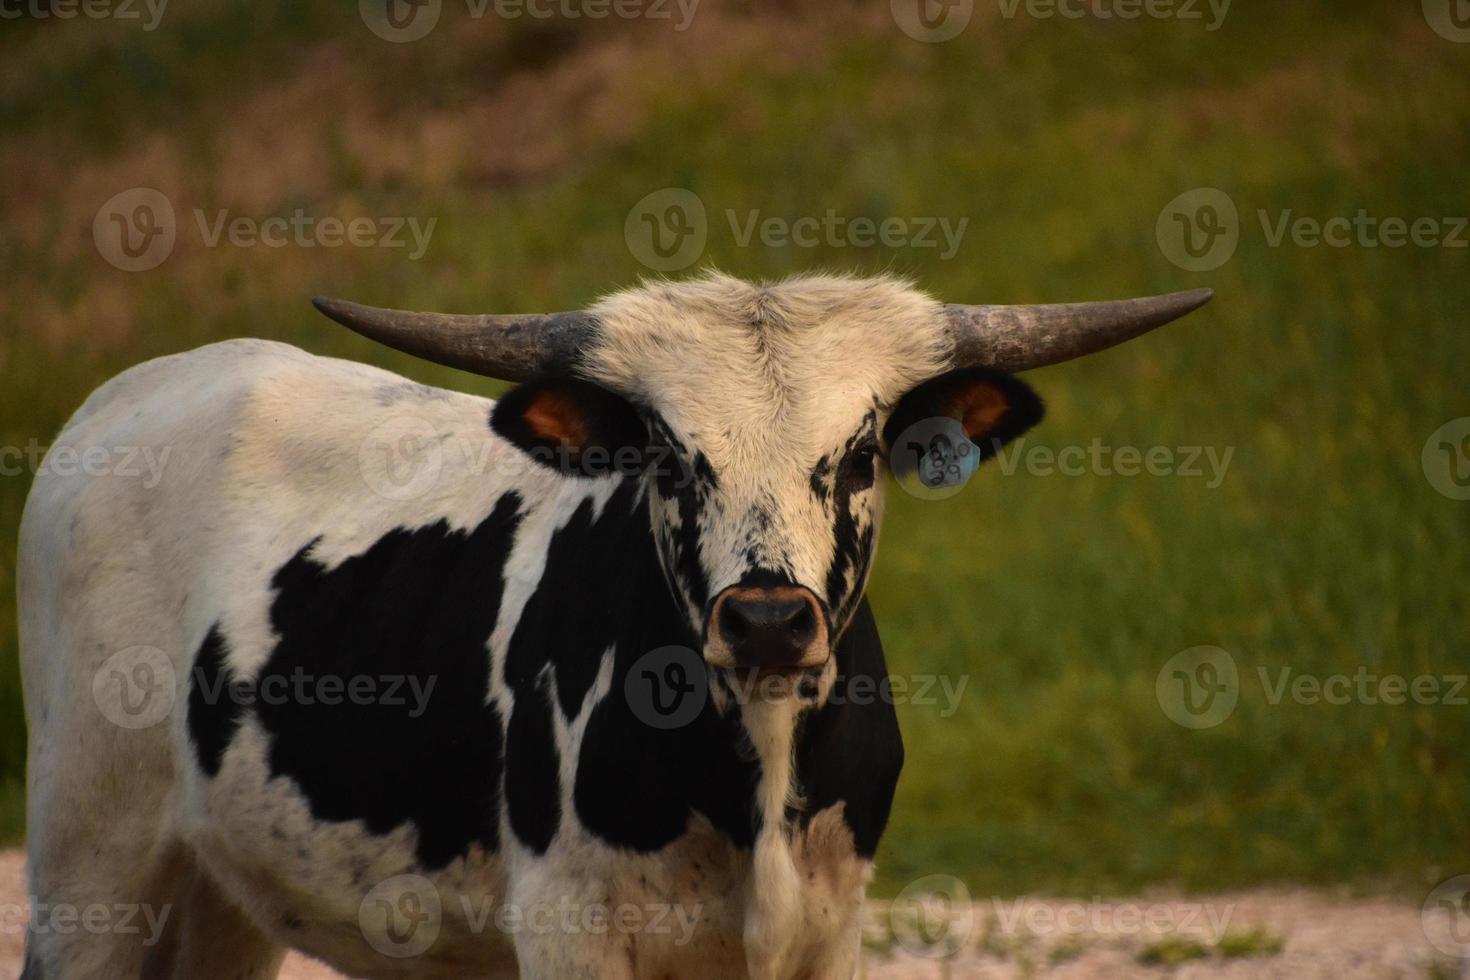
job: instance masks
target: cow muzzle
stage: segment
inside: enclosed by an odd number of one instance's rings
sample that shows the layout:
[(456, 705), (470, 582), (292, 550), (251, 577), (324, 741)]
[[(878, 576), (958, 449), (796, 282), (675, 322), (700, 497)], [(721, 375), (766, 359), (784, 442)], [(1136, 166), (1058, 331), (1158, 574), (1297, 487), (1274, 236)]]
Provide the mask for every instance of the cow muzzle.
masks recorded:
[(815, 595), (808, 589), (795, 585), (749, 586), (736, 585), (726, 589), (717, 596), (712, 606), (707, 628), (706, 659), (712, 667), (730, 669), (741, 668), (766, 673), (793, 673), (823, 666), (830, 655), (826, 616)]

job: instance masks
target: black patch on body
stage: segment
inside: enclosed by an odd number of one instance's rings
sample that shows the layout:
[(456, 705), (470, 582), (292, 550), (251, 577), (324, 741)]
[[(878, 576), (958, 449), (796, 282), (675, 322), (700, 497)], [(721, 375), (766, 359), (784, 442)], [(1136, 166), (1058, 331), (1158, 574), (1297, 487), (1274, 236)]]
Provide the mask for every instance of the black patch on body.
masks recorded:
[(221, 768), (224, 754), (238, 727), (245, 708), (231, 694), (232, 673), (226, 663), (228, 648), (217, 622), (211, 627), (199, 649), (191, 675), (187, 716), (187, 730), (201, 768), (210, 778), (217, 776)]
[(574, 801), (579, 819), (590, 831), (609, 843), (642, 853), (655, 852), (684, 835), (691, 813), (700, 813), (740, 848), (750, 848), (760, 827), (760, 815), (754, 804), (761, 768), (738, 720), (738, 709), (722, 717), (709, 700), (691, 724), (670, 731), (653, 728), (635, 715), (622, 691), (636, 658), (630, 654), (617, 657), (611, 694), (598, 704), (591, 715), (583, 739), (574, 788)]
[(565, 618), (582, 602), (609, 610), (609, 621), (616, 624), (616, 649), (609, 692), (590, 712), (579, 751), (573, 794), (574, 808), (582, 826), (609, 844), (644, 853), (654, 852), (684, 835), (691, 814), (700, 813), (741, 848), (751, 846), (760, 823), (753, 802), (760, 769), (733, 709), (728, 717), (718, 714), (710, 698), (690, 724), (669, 730), (652, 727), (634, 713), (625, 694), (628, 676), (641, 657), (664, 646), (682, 646), (697, 652), (702, 646), (671, 590), (658, 558), (646, 500), (640, 495), (619, 508), (616, 496), (591, 532), (599, 547), (579, 556), (581, 589), (563, 596)]
[(275, 573), (271, 623), (280, 640), (256, 681), (263, 696), (273, 675), (289, 683), (294, 673), (314, 678), (371, 676), (385, 693), (389, 677), (413, 677), (430, 694), (420, 715), (408, 682), (398, 685), (398, 704), (385, 697), (359, 704), (345, 697), (336, 705), (296, 698), (257, 698), (255, 712), (271, 737), (268, 761), (272, 776), (292, 779), (306, 798), (316, 819), (330, 821), (362, 820), (370, 832), (382, 835), (408, 821), (418, 830), (417, 856), (424, 868), (441, 868), (476, 844), (491, 852), (497, 848), (503, 726), (488, 698), (490, 665), (487, 643), (497, 621), (504, 584), (503, 571), (521, 518), (519, 494), (506, 493), (479, 527), (453, 531), (445, 521), (412, 530), (398, 528), (331, 570), (311, 557), (309, 544)]
[(551, 535), (544, 571), (534, 594), (527, 600), (509, 644), (505, 664), (505, 683), (517, 692), (533, 684), (543, 665), (549, 662), (555, 666), (558, 699), (564, 718), (575, 718), (596, 677), (603, 653), (616, 642), (628, 613), (617, 601), (621, 592), (610, 579), (616, 579), (616, 551), (626, 546), (629, 521), (648, 523), (636, 481), (626, 481), (605, 503), (600, 516), (594, 519), (594, 502), (586, 498), (564, 526)]
[(553, 718), (549, 674), (543, 671), (530, 685), (516, 689), (514, 706), (506, 731), (505, 795), (510, 825), (517, 838), (537, 854), (544, 854), (556, 835), (561, 817), (559, 763)]
[[(796, 776), (805, 804), (798, 819), (804, 828), (818, 812), (843, 801), (845, 821), (852, 833), (857, 854), (871, 860), (887, 823), (904, 756), (902, 741), (891, 697), (847, 697), (836, 703), (828, 703), (804, 715), (797, 733), (795, 756)], [(871, 691), (879, 691), (888, 675), (877, 630), (867, 599), (860, 602), (836, 650), (839, 686), (849, 691), (855, 677), (871, 678)]]
[(548, 545), (545, 568), (534, 594), (526, 602), (508, 646), (504, 681), (515, 697), (507, 734), (506, 796), (511, 826), (519, 839), (538, 854), (546, 851), (561, 821), (559, 758), (555, 740), (549, 665), (554, 672), (558, 706), (567, 721), (575, 718), (594, 682), (604, 653), (616, 643), (626, 612), (619, 604), (620, 595), (607, 579), (618, 574), (604, 563), (623, 546), (634, 510), (643, 506), (636, 481), (626, 481), (609, 499), (595, 520), (593, 500), (585, 499), (562, 528), (554, 532)]

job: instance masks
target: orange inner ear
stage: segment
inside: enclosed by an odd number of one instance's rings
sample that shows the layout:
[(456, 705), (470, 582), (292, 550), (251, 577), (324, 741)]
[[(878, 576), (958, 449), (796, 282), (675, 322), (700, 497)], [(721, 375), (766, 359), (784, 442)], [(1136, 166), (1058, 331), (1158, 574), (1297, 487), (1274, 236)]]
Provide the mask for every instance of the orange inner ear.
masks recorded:
[(540, 438), (579, 449), (584, 447), (588, 439), (585, 422), (577, 403), (564, 392), (550, 390), (539, 393), (524, 411), (523, 418), (528, 427)]
[(972, 441), (982, 438), (993, 430), (1010, 409), (1010, 405), (1002, 392), (991, 384), (983, 382), (968, 386), (953, 394), (946, 414), (959, 420)]

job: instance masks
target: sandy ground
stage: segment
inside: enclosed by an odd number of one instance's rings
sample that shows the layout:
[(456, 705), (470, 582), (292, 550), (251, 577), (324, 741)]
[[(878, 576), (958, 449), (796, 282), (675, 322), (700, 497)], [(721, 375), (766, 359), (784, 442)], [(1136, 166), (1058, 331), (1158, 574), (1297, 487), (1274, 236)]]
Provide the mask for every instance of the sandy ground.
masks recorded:
[[(1457, 959), (1437, 950), (1428, 937), (1448, 935), (1448, 911), (1425, 913), (1410, 899), (1340, 897), (1306, 890), (1271, 890), (1182, 898), (984, 900), (919, 919), (924, 910), (910, 904), (871, 903), (862, 976), (871, 980), (958, 980), (962, 978), (1089, 980), (1129, 977), (1226, 978), (1287, 978), (1470, 980), (1470, 942)], [(21, 853), (0, 851), (0, 980), (19, 976), (27, 908)], [(315, 962), (293, 954), (280, 976), (285, 980), (336, 980), (342, 976)]]

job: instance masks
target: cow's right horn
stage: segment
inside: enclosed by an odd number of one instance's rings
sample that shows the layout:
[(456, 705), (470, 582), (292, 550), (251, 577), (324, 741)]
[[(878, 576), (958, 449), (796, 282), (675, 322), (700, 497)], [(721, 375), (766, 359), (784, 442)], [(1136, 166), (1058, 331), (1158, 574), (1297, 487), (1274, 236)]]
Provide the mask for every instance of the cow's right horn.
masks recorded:
[(444, 365), (503, 380), (518, 381), (571, 374), (582, 353), (598, 333), (597, 317), (582, 311), (545, 314), (490, 314), (474, 315), (413, 312), (372, 307), (318, 296), (312, 303), (324, 315), (362, 335), (400, 351)]
[(947, 305), (946, 310), (953, 350), (951, 356), (954, 366), (988, 366), (1012, 372), (1063, 362), (1112, 347), (1194, 311), (1212, 299), (1213, 291), (1205, 287), (1184, 292), (1122, 300), (1063, 304), (1001, 306)]

